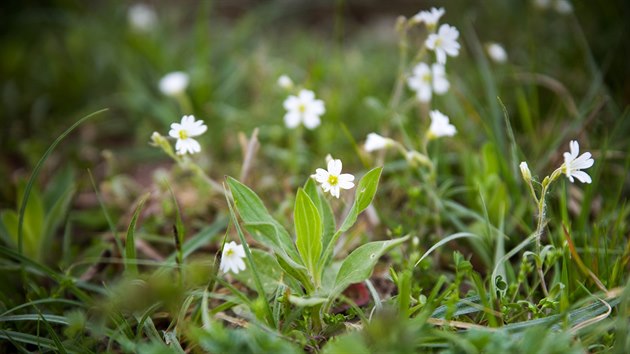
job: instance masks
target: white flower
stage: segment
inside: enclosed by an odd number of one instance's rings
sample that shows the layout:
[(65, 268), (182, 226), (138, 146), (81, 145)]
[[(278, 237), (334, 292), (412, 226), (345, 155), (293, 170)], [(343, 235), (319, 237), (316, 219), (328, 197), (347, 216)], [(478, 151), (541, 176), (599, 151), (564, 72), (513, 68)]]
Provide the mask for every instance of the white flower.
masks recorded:
[(566, 0), (556, 0), (554, 6), (555, 10), (560, 14), (564, 14), (563, 15), (571, 13), (573, 10), (573, 8), (570, 2)]
[(324, 192), (329, 192), (338, 199), (340, 195), (340, 188), (346, 189), (350, 189), (354, 187), (354, 176), (350, 174), (341, 174), (342, 168), (342, 162), (338, 159), (331, 159), (327, 165), (327, 171), (320, 168), (316, 169), (316, 172), (314, 176), (315, 180), (322, 185)]
[(523, 161), (524, 162), (521, 162), (519, 166), (523, 179), (527, 182), (529, 182), (531, 179), (532, 178), (530, 170), (529, 170), (527, 162)]
[(393, 141), (391, 139), (387, 138), (375, 133), (368, 133), (366, 141), (364, 145), (365, 150), (368, 152), (384, 149), (393, 145)]
[(586, 152), (578, 157), (579, 151), (579, 145), (577, 141), (574, 140), (570, 142), (570, 153), (566, 152), (563, 154), (564, 158), (564, 163), (561, 167), (562, 172), (564, 172), (569, 180), (573, 183), (576, 177), (581, 183), (591, 183), (592, 181), (590, 175), (580, 170), (590, 168), (594, 164), (594, 160), (591, 157), (591, 152)]
[(504, 63), (507, 59), (507, 54), (505, 50), (500, 44), (494, 42), (490, 42), (486, 44), (486, 50), (490, 59), (497, 63)]
[(301, 122), (307, 129), (313, 129), (320, 125), (320, 116), (325, 113), (325, 108), (323, 100), (315, 99), (315, 95), (313, 91), (302, 89), (297, 96), (291, 95), (285, 100), (283, 104), (287, 112), (284, 117), (285, 125), (289, 128), (296, 128)]
[(414, 67), (412, 76), (408, 78), (408, 86), (415, 91), (419, 100), (422, 102), (429, 102), (432, 96), (432, 92), (439, 94), (443, 94), (447, 92), (450, 86), (448, 81), (445, 76), (445, 70), (444, 66), (436, 63), (430, 67), (425, 63), (420, 63)]
[(148, 32), (154, 28), (157, 22), (157, 16), (153, 8), (145, 4), (139, 3), (133, 5), (129, 8), (127, 13), (128, 21), (132, 28), (139, 31), (144, 32)]
[(447, 55), (454, 57), (459, 55), (460, 44), (457, 41), (459, 34), (458, 30), (454, 27), (447, 24), (442, 24), (439, 28), (437, 33), (430, 34), (427, 38), (425, 44), (428, 49), (435, 51), (438, 63), (445, 64)]
[(456, 128), (449, 121), (448, 117), (437, 110), (434, 110), (430, 112), (431, 123), (428, 132), (428, 138), (431, 139), (437, 138), (445, 136), (453, 136), (456, 132)]
[(223, 248), (220, 266), (220, 270), (226, 273), (229, 271), (231, 271), (236, 274), (243, 270), (245, 270), (246, 266), (244, 261), (245, 253), (243, 245), (238, 245), (233, 241), (225, 244)]
[(169, 132), (169, 136), (177, 139), (175, 148), (178, 154), (182, 155), (187, 153), (197, 153), (201, 151), (201, 145), (193, 138), (202, 134), (207, 130), (207, 126), (203, 124), (203, 120), (198, 120), (196, 121), (193, 115), (182, 116), (181, 123), (171, 123), (171, 129)]
[(421, 11), (412, 18), (412, 22), (413, 21), (420, 23), (424, 23), (430, 29), (435, 27), (445, 12), (444, 8), (438, 8), (433, 7), (428, 11)]
[(278, 86), (279, 86), (284, 89), (289, 89), (293, 87), (293, 83), (290, 77), (286, 75), (282, 75), (278, 78), (277, 82)]
[(159, 88), (162, 93), (168, 96), (176, 96), (184, 92), (188, 86), (189, 80), (189, 76), (185, 72), (178, 71), (172, 72), (166, 75), (160, 80), (159, 84)]

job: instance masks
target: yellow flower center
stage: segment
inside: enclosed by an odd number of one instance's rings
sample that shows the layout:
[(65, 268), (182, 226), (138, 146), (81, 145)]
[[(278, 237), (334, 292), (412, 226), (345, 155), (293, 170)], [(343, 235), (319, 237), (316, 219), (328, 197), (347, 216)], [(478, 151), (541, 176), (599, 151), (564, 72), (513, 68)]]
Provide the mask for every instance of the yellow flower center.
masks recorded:
[(234, 250), (232, 249), (228, 249), (226, 252), (226, 257), (230, 257), (234, 254)]
[(425, 73), (427, 74), (423, 75), (422, 80), (425, 82), (431, 82), (431, 80), (432, 78), (430, 73)]
[(333, 175), (329, 175), (328, 179), (328, 183), (332, 186), (334, 186), (338, 184), (338, 176)]
[(186, 131), (184, 130), (180, 130), (179, 133), (179, 138), (182, 140), (186, 140), (188, 137), (188, 135)]
[(299, 103), (298, 109), (300, 113), (304, 113), (306, 109), (305, 105), (301, 103), (300, 105)]

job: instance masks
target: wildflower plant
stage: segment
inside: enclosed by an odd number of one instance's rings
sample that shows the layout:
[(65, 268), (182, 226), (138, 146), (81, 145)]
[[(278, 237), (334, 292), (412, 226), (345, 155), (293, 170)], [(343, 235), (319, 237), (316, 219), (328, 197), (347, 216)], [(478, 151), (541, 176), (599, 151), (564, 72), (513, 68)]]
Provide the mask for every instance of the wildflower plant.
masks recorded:
[[(293, 213), (295, 238), (268, 212), (263, 203), (253, 190), (229, 176), (227, 182), (233, 198), (235, 207), (245, 228), (256, 242), (265, 247), (275, 256), (276, 264), (285, 276), (285, 283), (290, 289), (289, 301), (299, 307), (313, 307), (312, 315), (315, 326), (321, 326), (321, 316), (329, 310), (337, 296), (352, 283), (360, 282), (368, 278), (381, 255), (393, 247), (405, 241), (407, 237), (386, 241), (375, 241), (364, 244), (339, 261), (338, 266), (333, 266), (335, 246), (339, 237), (353, 226), (359, 216), (371, 203), (376, 192), (382, 168), (375, 168), (364, 175), (357, 184), (354, 201), (349, 212), (340, 226), (336, 225), (334, 213), (329, 201), (317, 188), (314, 179), (309, 178), (304, 186), (297, 191)], [(341, 174), (341, 161), (331, 160), (328, 171), (321, 171), (328, 173), (328, 178), (337, 176), (339, 185), (349, 186), (352, 175)], [(336, 187), (326, 179), (325, 183), (331, 184), (329, 191)]]
[(570, 143), (570, 151), (563, 154), (564, 162), (548, 176), (544, 178), (541, 184), (541, 191), (537, 196), (531, 172), (526, 161), (522, 161), (519, 166), (521, 174), (531, 193), (532, 197), (537, 205), (537, 222), (534, 234), (536, 245), (536, 253), (532, 254), (536, 260), (536, 264), (541, 283), (541, 286), (545, 295), (549, 295), (544, 276), (543, 268), (544, 255), (545, 255), (541, 240), (546, 224), (546, 197), (552, 183), (564, 174), (572, 184), (577, 180), (583, 183), (591, 183), (592, 179), (584, 170), (593, 166), (594, 161), (590, 152), (586, 152), (579, 156), (579, 143), (573, 139)]

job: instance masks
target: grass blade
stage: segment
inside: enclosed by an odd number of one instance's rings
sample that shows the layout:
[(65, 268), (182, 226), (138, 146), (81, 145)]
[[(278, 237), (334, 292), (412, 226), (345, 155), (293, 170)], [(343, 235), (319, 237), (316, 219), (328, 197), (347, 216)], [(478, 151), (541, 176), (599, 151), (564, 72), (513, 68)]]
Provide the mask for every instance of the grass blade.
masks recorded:
[(127, 232), (125, 246), (125, 256), (124, 260), (125, 268), (128, 273), (135, 276), (138, 272), (136, 261), (136, 253), (134, 236), (136, 224), (140, 213), (142, 210), (145, 203), (149, 197), (151, 193), (148, 193), (142, 196), (134, 213)]
[(20, 205), (18, 220), (18, 251), (21, 255), (23, 247), (22, 233), (25, 213), (27, 202), (29, 198), (32, 187), (44, 163), (52, 152), (61, 141), (79, 125), (95, 116), (108, 110), (109, 109), (102, 109), (85, 116), (80, 119), (58, 137), (50, 146), (36, 165), (27, 183)]

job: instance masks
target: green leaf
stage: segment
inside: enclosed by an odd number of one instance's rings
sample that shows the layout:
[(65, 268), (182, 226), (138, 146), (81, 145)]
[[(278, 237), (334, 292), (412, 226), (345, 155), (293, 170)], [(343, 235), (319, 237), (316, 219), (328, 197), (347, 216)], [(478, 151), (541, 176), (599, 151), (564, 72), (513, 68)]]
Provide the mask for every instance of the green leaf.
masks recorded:
[(410, 236), (407, 236), (392, 240), (371, 242), (361, 246), (352, 252), (343, 262), (335, 280), (335, 284), (332, 290), (331, 297), (333, 297), (345, 289), (351, 284), (360, 282), (368, 278), (371, 274), (376, 264), (381, 256), (392, 248), (405, 242)]
[(356, 188), (355, 199), (350, 211), (339, 229), (325, 246), (324, 251), (320, 260), (320, 264), (322, 269), (328, 264), (333, 252), (336, 240), (356, 222), (358, 215), (368, 207), (374, 198), (378, 185), (382, 170), (382, 166), (371, 170), (363, 176)]
[[(261, 280), (262, 286), (266, 295), (269, 295), (274, 293), (282, 280), (282, 276), (283, 272), (280, 266), (274, 257), (265, 251), (257, 249), (251, 249), (251, 252), (255, 269)], [(232, 276), (253, 290), (257, 290), (250, 267)]]
[(292, 260), (297, 261), (300, 259), (289, 233), (271, 216), (258, 196), (249, 188), (235, 179), (228, 176), (227, 181), (233, 196), (235, 202), (235, 206), (246, 228), (254, 239), (280, 254), (289, 256)]
[(312, 178), (309, 178), (304, 186), (304, 190), (310, 198), (317, 208), (322, 220), (322, 246), (324, 250), (330, 242), (335, 232), (336, 227), (335, 218), (330, 204), (327, 199), (322, 197), (318, 190), (316, 183)]
[(42, 258), (46, 258), (47, 252), (51, 246), (54, 234), (64, 220), (69, 210), (70, 204), (75, 193), (76, 189), (72, 184), (52, 205), (45, 216), (44, 225), (44, 234), (39, 244), (40, 252), (42, 254)]
[(124, 260), (126, 271), (133, 275), (137, 274), (138, 272), (136, 261), (136, 256), (135, 241), (134, 236), (136, 223), (140, 213), (146, 201), (150, 195), (150, 193), (146, 193), (140, 200), (136, 208), (128, 228), (125, 245), (125, 260)]
[(353, 226), (357, 219), (359, 214), (369, 206), (375, 195), (378, 185), (382, 170), (382, 166), (371, 170), (363, 176), (363, 177), (359, 182), (356, 190), (354, 203), (350, 211), (339, 230), (338, 233), (343, 233)]
[(304, 263), (311, 274), (315, 279), (315, 284), (319, 283), (317, 265), (322, 249), (322, 243), (321, 239), (322, 235), (321, 217), (316, 207), (304, 190), (300, 188), (298, 190), (295, 202), (294, 217), (296, 236), (296, 245)]
[(324, 303), (328, 300), (327, 298), (315, 297), (300, 297), (292, 295), (289, 296), (289, 301), (293, 304), (299, 307), (311, 307), (323, 304)]

